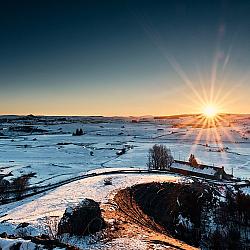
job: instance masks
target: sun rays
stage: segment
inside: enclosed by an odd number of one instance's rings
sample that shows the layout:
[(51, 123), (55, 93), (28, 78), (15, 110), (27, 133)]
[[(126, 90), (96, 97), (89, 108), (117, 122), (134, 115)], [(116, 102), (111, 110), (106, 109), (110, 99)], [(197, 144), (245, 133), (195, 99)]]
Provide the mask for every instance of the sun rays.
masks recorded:
[(195, 115), (189, 120), (184, 121), (179, 127), (186, 128), (186, 135), (183, 136), (183, 139), (190, 139), (193, 141), (190, 149), (190, 153), (195, 154), (197, 146), (204, 146), (206, 151), (218, 152), (225, 163), (227, 159), (226, 153), (227, 148), (224, 144), (228, 142), (234, 142), (235, 140), (229, 131), (235, 128), (231, 127), (230, 118), (227, 114), (229, 106), (236, 102), (237, 98), (232, 95), (236, 88), (229, 88), (225, 85), (226, 80), (224, 72), (228, 62), (224, 62), (223, 73), (223, 78), (219, 79), (218, 75), (219, 71), (218, 69), (219, 65), (218, 61), (214, 60), (211, 72), (211, 78), (204, 78), (199, 70), (198, 75), (198, 81), (196, 82), (191, 80), (190, 78), (177, 62), (175, 60), (170, 62), (175, 71), (185, 84), (190, 91), (187, 93), (188, 105), (197, 115)]
[(196, 113), (193, 116), (182, 120), (179, 124), (175, 124), (183, 134), (182, 139), (193, 143), (189, 152), (194, 154), (197, 146), (204, 146), (206, 151), (213, 151), (218, 152), (223, 159), (227, 160), (227, 147), (223, 144), (237, 141), (233, 136), (234, 127), (230, 116), (226, 113), (231, 113), (237, 106), (240, 97), (236, 94), (238, 89), (245, 85), (245, 81), (249, 79), (250, 75), (249, 71), (239, 77), (238, 75), (232, 75), (233, 57), (233, 43), (226, 47), (221, 46), (226, 29), (226, 27), (223, 23), (218, 26), (217, 37), (214, 53), (211, 53), (211, 65), (205, 63), (203, 66), (202, 61), (192, 62), (195, 69), (190, 71), (191, 61), (186, 70), (183, 66), (184, 61), (179, 61), (168, 48), (162, 36), (153, 25), (146, 18), (141, 18), (140, 22), (149, 38), (158, 49), (164, 58), (174, 71), (185, 87), (182, 91), (182, 98), (177, 102), (186, 107), (187, 113)]

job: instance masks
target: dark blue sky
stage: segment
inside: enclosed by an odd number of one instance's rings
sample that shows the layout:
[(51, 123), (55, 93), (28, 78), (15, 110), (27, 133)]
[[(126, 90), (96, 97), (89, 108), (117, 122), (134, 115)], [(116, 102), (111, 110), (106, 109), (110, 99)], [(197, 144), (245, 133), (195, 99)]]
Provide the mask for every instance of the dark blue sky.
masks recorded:
[(220, 99), (237, 84), (236, 92), (243, 97), (233, 107), (224, 103), (227, 112), (248, 112), (250, 104), (245, 94), (249, 90), (250, 44), (250, 1), (135, 1), (94, 1), (11, 1), (0, 1), (0, 87), (1, 113), (75, 114), (83, 115), (88, 114), (120, 115), (137, 114), (166, 114), (188, 112), (195, 112), (197, 104), (187, 105), (188, 96), (198, 100), (197, 92), (204, 101), (207, 97), (210, 102), (216, 102), (215, 97), (221, 88)]

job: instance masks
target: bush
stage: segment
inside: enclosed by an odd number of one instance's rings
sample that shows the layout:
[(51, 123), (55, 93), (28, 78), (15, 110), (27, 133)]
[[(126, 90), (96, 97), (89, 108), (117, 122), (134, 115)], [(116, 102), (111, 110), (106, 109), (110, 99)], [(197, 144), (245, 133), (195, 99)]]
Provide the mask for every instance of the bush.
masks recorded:
[(194, 155), (192, 153), (189, 158), (189, 162), (190, 166), (194, 167), (198, 167), (198, 163)]

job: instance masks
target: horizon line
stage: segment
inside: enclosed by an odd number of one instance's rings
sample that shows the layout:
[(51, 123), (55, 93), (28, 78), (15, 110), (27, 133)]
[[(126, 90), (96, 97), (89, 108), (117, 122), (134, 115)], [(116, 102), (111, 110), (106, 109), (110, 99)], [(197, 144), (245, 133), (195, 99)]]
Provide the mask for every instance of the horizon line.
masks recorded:
[[(61, 115), (53, 114), (31, 114), (33, 113), (27, 114), (0, 114), (0, 116), (24, 116), (45, 117), (162, 117), (181, 116), (201, 115), (202, 113), (203, 112), (198, 112), (196, 113), (180, 113), (176, 114), (156, 115), (149, 114), (145, 115), (102, 115), (98, 114), (88, 115), (83, 115), (77, 114), (67, 115), (59, 114)], [(224, 112), (220, 112), (216, 115), (250, 115), (250, 113), (232, 113)]]

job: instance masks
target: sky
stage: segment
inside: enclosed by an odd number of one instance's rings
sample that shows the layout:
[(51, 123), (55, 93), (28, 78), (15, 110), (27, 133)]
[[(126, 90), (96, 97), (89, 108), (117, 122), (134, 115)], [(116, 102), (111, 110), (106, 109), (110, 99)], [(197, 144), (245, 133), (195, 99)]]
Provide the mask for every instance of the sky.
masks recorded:
[(167, 1), (113, 0), (66, 1), (62, 0), (24, 1), (5, 0), (0, 2), (0, 114), (71, 115), (97, 115), (112, 116), (166, 115), (188, 113), (199, 113), (206, 105), (214, 105), (220, 112), (235, 113), (250, 113), (250, 0), (238, 1), (217, 0), (189, 1), (172, 0)]

